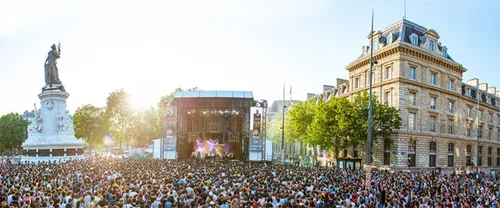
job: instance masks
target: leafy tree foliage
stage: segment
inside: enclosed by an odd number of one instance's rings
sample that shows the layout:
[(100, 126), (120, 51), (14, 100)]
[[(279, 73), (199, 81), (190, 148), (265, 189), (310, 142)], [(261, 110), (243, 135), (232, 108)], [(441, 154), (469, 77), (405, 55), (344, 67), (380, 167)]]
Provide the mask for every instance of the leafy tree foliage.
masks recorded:
[(2, 150), (11, 152), (15, 149), (21, 148), (22, 143), (27, 137), (27, 131), (28, 121), (21, 115), (17, 113), (10, 113), (0, 117), (0, 147)]
[(286, 113), (285, 120), (285, 132), (288, 138), (292, 140), (307, 140), (309, 135), (308, 133), (309, 129), (314, 117), (315, 113), (315, 105), (316, 107), (315, 101), (309, 100), (305, 102), (300, 102), (292, 106), (288, 106), (288, 109)]
[(150, 144), (152, 140), (160, 137), (160, 118), (158, 115), (158, 110), (154, 107), (147, 109), (143, 109), (135, 111), (131, 119), (133, 128), (128, 132), (130, 139), (130, 144), (134, 146), (141, 146), (143, 147)]
[(109, 123), (105, 115), (105, 108), (99, 108), (94, 106), (90, 104), (88, 104), (78, 108), (75, 113), (73, 117), (74, 126), (75, 130), (75, 136), (78, 138), (82, 138), (90, 147), (95, 148), (101, 146), (103, 143), (103, 138), (104, 134), (108, 131), (108, 127)]
[[(372, 142), (378, 142), (381, 140), (392, 143), (393, 141), (391, 136), (394, 129), (399, 129), (401, 122), (397, 109), (395, 108), (379, 102), (377, 102), (377, 98), (373, 95), (372, 100)], [(353, 145), (366, 145), (367, 140), (368, 128), (368, 117), (369, 97), (368, 93), (364, 92), (362, 93), (358, 93), (354, 96), (354, 100), (355, 108), (357, 113), (355, 122), (354, 123), (354, 129), (360, 130), (352, 132), (351, 136)]]
[(129, 99), (129, 95), (122, 89), (116, 90), (110, 93), (107, 99), (107, 103), (105, 115), (109, 122), (110, 130), (114, 137), (116, 142), (117, 140), (119, 145), (121, 148), (123, 143), (128, 141), (130, 133), (130, 131), (133, 131), (132, 120), (133, 111), (130, 105)]
[[(344, 98), (340, 98), (334, 97), (328, 100), (317, 99), (312, 99), (295, 105), (287, 113), (287, 120), (286, 131), (289, 132), (289, 138), (294, 139), (298, 139), (307, 144), (320, 147), (325, 150), (333, 149), (335, 159), (338, 155), (339, 150), (350, 147), (361, 145), (366, 145), (367, 138), (368, 116), (368, 105), (369, 97), (366, 93), (356, 94), (351, 102)], [(397, 109), (378, 102), (373, 97), (372, 108), (373, 112), (372, 133), (372, 142), (378, 142), (382, 139), (386, 142), (392, 142), (391, 132), (400, 127), (400, 120)]]

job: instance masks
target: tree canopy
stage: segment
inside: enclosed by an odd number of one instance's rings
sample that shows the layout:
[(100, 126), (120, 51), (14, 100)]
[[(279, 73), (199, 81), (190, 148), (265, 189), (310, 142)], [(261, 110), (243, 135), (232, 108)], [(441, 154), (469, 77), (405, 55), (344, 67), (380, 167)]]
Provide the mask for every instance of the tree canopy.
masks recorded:
[(0, 148), (5, 151), (11, 151), (20, 148), (22, 144), (27, 137), (27, 131), (28, 121), (21, 115), (17, 113), (10, 113), (0, 117)]
[[(307, 144), (315, 146), (319, 146), (323, 149), (327, 150), (333, 148), (336, 157), (340, 149), (362, 145), (366, 145), (368, 124), (368, 109), (369, 97), (366, 92), (354, 95), (352, 102), (344, 98), (333, 97), (327, 100), (319, 99), (311, 99), (305, 102), (300, 102), (287, 111), (285, 129), (288, 134), (290, 140), (299, 140)], [(392, 142), (391, 132), (400, 127), (400, 119), (396, 108), (377, 102), (374, 96), (372, 104), (373, 119), (372, 126), (372, 142), (378, 142), (382, 139), (386, 142)]]
[(77, 138), (81, 138), (91, 147), (95, 148), (103, 144), (103, 138), (104, 134), (108, 132), (109, 123), (106, 118), (105, 113), (105, 108), (99, 108), (94, 106), (90, 104), (87, 104), (78, 108), (75, 113), (73, 117), (74, 126), (75, 130), (75, 135)]

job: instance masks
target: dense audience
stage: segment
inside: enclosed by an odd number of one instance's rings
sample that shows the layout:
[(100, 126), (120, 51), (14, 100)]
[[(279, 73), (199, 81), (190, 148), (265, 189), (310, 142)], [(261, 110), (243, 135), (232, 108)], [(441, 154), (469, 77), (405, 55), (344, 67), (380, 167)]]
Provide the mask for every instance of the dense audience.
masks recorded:
[(482, 207), (498, 207), (500, 203), (500, 193), (499, 184), (495, 177), (484, 175), (449, 175), (428, 173), (390, 172), (382, 171), (373, 173), (371, 185), (365, 186), (365, 172), (357, 170), (348, 170), (331, 167), (298, 167), (277, 165), (253, 164), (238, 162), (193, 161), (171, 161), (147, 159), (125, 159), (94, 158), (64, 162), (57, 164), (13, 164), (7, 161), (0, 165), (0, 207), (37, 207), (74, 208), (115, 207), (119, 208), (144, 207), (160, 208), (181, 207), (315, 207)]

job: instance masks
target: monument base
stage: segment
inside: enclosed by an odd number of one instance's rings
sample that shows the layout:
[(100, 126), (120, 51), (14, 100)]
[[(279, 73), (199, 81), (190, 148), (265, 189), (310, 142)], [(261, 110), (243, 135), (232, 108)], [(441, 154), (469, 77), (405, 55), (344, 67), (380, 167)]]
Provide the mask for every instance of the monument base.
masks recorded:
[(38, 95), (41, 101), (41, 106), (40, 110), (36, 111), (34, 117), (29, 119), (30, 123), (28, 127), (28, 137), (22, 145), (23, 151), (21, 162), (39, 162), (43, 161), (47, 162), (51, 161), (53, 162), (84, 158), (84, 141), (75, 137), (74, 134), (73, 120), (66, 108), (66, 100), (69, 95), (61, 85), (45, 86), (41, 94)]
[(40, 157), (36, 157), (24, 156), (21, 158), (21, 162), (24, 163), (35, 163), (35, 164), (43, 162), (58, 162), (56, 163), (72, 160), (78, 159), (82, 159), (86, 158), (82, 155), (78, 156), (61, 156), (63, 157), (58, 156)]

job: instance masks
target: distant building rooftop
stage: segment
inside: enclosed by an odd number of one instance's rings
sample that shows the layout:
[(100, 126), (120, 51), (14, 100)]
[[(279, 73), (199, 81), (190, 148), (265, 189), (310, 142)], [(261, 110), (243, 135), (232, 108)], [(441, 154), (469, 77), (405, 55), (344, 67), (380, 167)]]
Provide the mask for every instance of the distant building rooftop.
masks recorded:
[(253, 93), (250, 91), (203, 91), (199, 90), (201, 91), (186, 91), (176, 92), (174, 96), (174, 98), (178, 99), (179, 98), (242, 98), (253, 99)]

